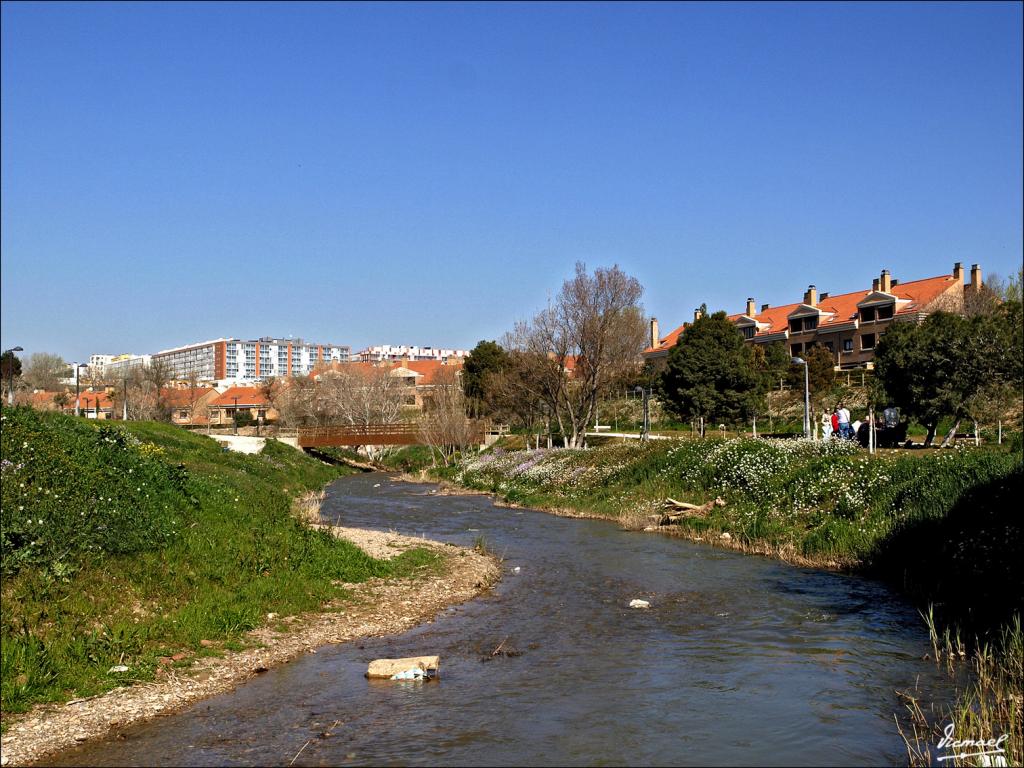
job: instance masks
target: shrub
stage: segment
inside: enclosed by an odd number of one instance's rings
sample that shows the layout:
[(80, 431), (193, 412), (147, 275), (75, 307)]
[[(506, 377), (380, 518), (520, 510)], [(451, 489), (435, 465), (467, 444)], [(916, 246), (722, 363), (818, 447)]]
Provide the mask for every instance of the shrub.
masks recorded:
[(26, 408), (4, 409), (2, 413), (2, 437), (0, 441), (0, 471), (3, 480), (0, 495), (0, 552), (3, 574), (11, 574), (30, 564), (56, 564), (90, 555), (122, 554), (160, 547), (177, 535), (192, 505), (185, 488), (187, 472), (161, 460), (162, 448), (141, 441), (115, 427)]

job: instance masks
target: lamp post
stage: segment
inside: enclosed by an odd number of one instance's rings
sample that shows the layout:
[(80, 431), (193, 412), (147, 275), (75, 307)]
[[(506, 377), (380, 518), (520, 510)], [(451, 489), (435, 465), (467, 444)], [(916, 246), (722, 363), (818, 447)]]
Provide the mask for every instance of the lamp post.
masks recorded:
[(76, 397), (75, 406), (75, 415), (76, 417), (80, 415), (80, 369), (88, 367), (87, 364), (81, 363), (75, 363), (75, 370)]
[(811, 435), (809, 400), (809, 375), (807, 362), (803, 359), (799, 357), (792, 357), (792, 364), (804, 365), (805, 375), (805, 387), (804, 410), (804, 432), (805, 438), (810, 439)]
[(234, 434), (237, 435), (238, 433), (238, 426), (237, 419), (238, 407), (237, 403), (239, 398), (237, 396), (233, 396), (234, 406), (233, 414), (234, 430)]
[(649, 440), (650, 423), (649, 418), (649, 398), (652, 393), (652, 388), (645, 388), (639, 385), (635, 389), (635, 394), (643, 396), (643, 424), (641, 434), (641, 440), (645, 441)]
[(9, 352), (12, 356), (9, 367), (9, 380), (8, 403), (9, 406), (13, 406), (14, 399), (13, 396), (14, 370), (14, 364), (13, 353), (24, 351), (21, 346), (17, 346), (4, 351), (3, 355), (8, 356)]

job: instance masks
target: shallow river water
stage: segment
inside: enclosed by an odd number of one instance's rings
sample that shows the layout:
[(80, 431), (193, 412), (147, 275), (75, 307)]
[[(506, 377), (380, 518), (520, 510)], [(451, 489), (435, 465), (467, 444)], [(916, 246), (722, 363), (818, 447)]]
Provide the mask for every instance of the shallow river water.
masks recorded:
[[(481, 537), (503, 560), (505, 575), (492, 594), (444, 612), (436, 621), (400, 635), (328, 647), (252, 680), (234, 692), (204, 701), (177, 715), (125, 730), (126, 739), (91, 745), (60, 756), (61, 764), (219, 765), (288, 764), (306, 743), (294, 764), (477, 765), (738, 765), (905, 764), (905, 753), (892, 716), (902, 707), (895, 691), (915, 689), (947, 698), (949, 683), (924, 659), (929, 640), (915, 609), (883, 586), (863, 579), (805, 569), (666, 537), (625, 532), (610, 522), (568, 519), (530, 511), (495, 508), (486, 496), (431, 496), (432, 486), (407, 484), (373, 473), (342, 479), (332, 484), (322, 512), (331, 522), (426, 536), (471, 547)], [(372, 658), (440, 654), (441, 679), (427, 683), (368, 681), (362, 676)], [(502, 642), (523, 655), (481, 661)], [(628, 609), (632, 597), (650, 600), (650, 610)]]

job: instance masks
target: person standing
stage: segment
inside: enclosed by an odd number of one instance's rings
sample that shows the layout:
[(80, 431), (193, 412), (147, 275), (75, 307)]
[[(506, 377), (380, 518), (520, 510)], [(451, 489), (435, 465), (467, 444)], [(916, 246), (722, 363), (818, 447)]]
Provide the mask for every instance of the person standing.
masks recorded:
[(821, 424), (822, 440), (828, 440), (832, 435), (833, 431), (832, 416), (826, 411), (822, 413)]
[(837, 412), (838, 421), (840, 432), (840, 436), (845, 439), (852, 439), (853, 435), (853, 431), (850, 420), (850, 412), (846, 409), (844, 404), (840, 402)]

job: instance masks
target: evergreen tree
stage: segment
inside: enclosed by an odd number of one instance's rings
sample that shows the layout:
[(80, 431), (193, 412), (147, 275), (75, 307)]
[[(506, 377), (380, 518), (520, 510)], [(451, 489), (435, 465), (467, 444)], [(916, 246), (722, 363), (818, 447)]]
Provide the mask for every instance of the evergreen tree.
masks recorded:
[(764, 391), (765, 377), (755, 366), (753, 350), (723, 311), (709, 316), (704, 315), (686, 329), (670, 352), (660, 388), (666, 406), (681, 419), (701, 419), (702, 428), (707, 420), (736, 422), (758, 411)]

